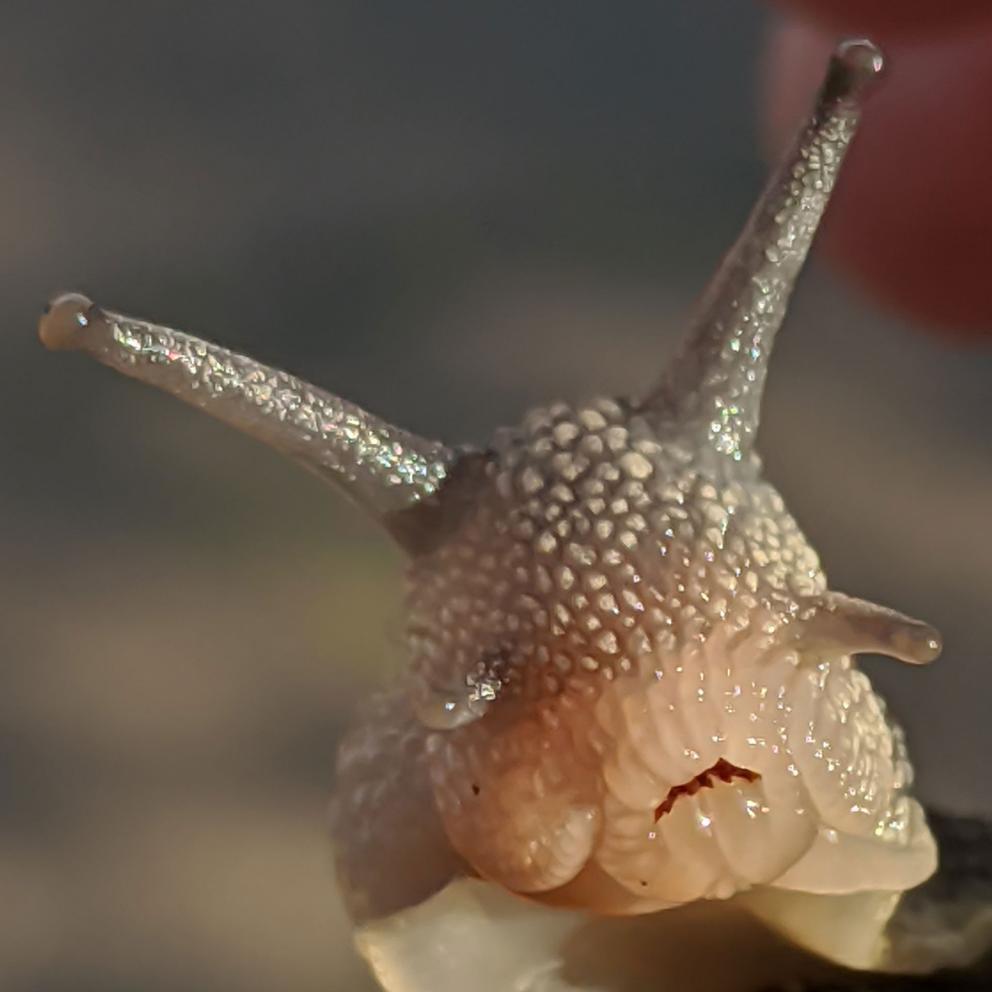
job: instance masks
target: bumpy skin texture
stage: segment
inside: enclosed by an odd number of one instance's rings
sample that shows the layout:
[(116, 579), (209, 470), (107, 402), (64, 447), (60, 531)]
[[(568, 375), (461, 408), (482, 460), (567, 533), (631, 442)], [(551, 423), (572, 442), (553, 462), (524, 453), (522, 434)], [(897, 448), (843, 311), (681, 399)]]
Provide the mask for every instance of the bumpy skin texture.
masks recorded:
[[(738, 460), (697, 442), (695, 434), (632, 404), (603, 400), (576, 409), (560, 404), (530, 414), (519, 429), (500, 432), (479, 473), (485, 480), (442, 543), (410, 565), (408, 637), (414, 681), (382, 698), (341, 748), (335, 823), (343, 882), (356, 917), (378, 916), (421, 901), (458, 871), (471, 870), (516, 891), (609, 913), (643, 912), (765, 884), (822, 892), (907, 888), (932, 872), (935, 853), (918, 806), (906, 793), (912, 777), (901, 734), (846, 651), (864, 647), (864, 635), (848, 621), (849, 600), (829, 594), (818, 559), (752, 452)], [(693, 795), (680, 795), (660, 818), (656, 811), (670, 793), (722, 760), (759, 777), (719, 781)], [(438, 713), (440, 699), (456, 701), (449, 717)]]
[[(888, 888), (856, 854), (828, 878), (817, 870), (819, 844), (865, 846), (905, 859), (916, 882), (933, 870), (933, 850), (915, 803), (904, 795), (911, 775), (899, 734), (886, 722), (879, 699), (842, 648), (807, 643), (805, 635), (824, 608), (826, 581), (817, 558), (774, 488), (761, 478), (758, 456), (730, 459), (629, 406), (606, 400), (575, 410), (561, 404), (529, 415), (521, 429), (498, 436), (486, 473), (490, 484), (455, 535), (411, 567), (409, 635), (422, 705), (470, 686), (477, 690), (479, 719), (434, 735), (428, 742), (437, 807), (454, 846), (479, 873), (517, 891), (538, 893), (560, 888), (588, 868), (620, 884), (626, 897), (601, 882), (583, 888), (582, 900), (607, 900), (611, 912), (643, 911), (777, 881), (792, 867), (790, 887), (820, 889)], [(671, 790), (699, 776), (722, 759), (761, 778), (717, 783), (693, 796), (680, 796), (660, 818), (656, 811)]]

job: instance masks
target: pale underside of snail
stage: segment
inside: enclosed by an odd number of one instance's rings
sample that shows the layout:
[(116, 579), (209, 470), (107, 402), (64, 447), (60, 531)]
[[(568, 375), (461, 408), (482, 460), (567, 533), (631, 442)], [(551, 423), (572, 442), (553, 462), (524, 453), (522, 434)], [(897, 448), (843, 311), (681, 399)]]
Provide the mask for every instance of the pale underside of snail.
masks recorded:
[(752, 987), (775, 946), (784, 954), (859, 968), (902, 970), (932, 965), (890, 941), (885, 928), (902, 894), (933, 874), (938, 854), (922, 811), (909, 792), (912, 775), (905, 742), (852, 656), (869, 651), (918, 665), (936, 658), (941, 645), (934, 629), (894, 611), (830, 590), (816, 554), (763, 472), (754, 444), (771, 347), (859, 118), (862, 97), (882, 68), (879, 50), (861, 40), (838, 47), (812, 115), (696, 308), (684, 349), (645, 396), (539, 408), (480, 449), (452, 448), (408, 433), (313, 385), (186, 334), (104, 310), (78, 294), (56, 298), (41, 321), (40, 336), (49, 349), (80, 349), (127, 375), (148, 382), (269, 443), (336, 485), (375, 517), (409, 554), (408, 670), (371, 703), (341, 748), (332, 823), (340, 882), (355, 920), (358, 947), (388, 991), (701, 988), (706, 974), (722, 988)]

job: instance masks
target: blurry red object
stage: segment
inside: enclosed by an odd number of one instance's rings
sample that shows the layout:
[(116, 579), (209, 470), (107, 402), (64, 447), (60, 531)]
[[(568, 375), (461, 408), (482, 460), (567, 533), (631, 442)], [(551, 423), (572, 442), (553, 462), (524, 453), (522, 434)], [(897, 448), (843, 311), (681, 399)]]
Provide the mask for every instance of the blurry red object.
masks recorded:
[[(992, 122), (992, 17), (987, 31), (927, 40), (890, 40), (885, 46), (889, 77), (872, 97), (823, 230), (822, 249), (829, 259), (874, 297), (921, 322), (966, 337), (992, 336)], [(834, 34), (805, 25), (783, 23), (769, 39), (765, 89), (764, 113), (771, 150), (779, 148), (790, 136), (809, 105), (822, 63), (835, 41)], [(819, 4), (811, 2), (791, 4), (798, 8), (862, 8), (884, 19), (882, 2)], [(926, 6), (915, 1), (887, 7), (915, 11)], [(960, 3), (959, 8), (977, 8), (980, 4)]]
[(927, 38), (935, 34), (964, 29), (983, 19), (992, 25), (992, 4), (987, 0), (952, 0), (942, 3), (931, 0), (776, 0), (776, 5), (834, 32), (870, 35), (878, 44), (897, 38)]

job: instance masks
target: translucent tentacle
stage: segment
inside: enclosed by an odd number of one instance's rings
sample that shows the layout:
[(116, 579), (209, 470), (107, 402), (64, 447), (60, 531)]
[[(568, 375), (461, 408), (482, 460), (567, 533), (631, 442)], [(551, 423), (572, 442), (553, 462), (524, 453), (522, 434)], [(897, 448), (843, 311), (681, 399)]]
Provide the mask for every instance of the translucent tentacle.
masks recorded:
[(100, 308), (83, 296), (72, 294), (54, 299), (40, 321), (39, 336), (50, 350), (80, 350), (122, 373), (159, 388), (281, 451), (337, 486), (388, 527), (394, 516), (419, 505), (437, 492), (459, 455), (439, 442), (420, 438), (372, 415), (353, 404), (289, 374), (181, 332), (134, 319)]
[(800, 625), (794, 634), (805, 648), (839, 651), (846, 654), (873, 653), (887, 656), (911, 664), (920, 665), (930, 663), (940, 655), (942, 645), (939, 633), (930, 625), (883, 606), (835, 592), (830, 592), (808, 601), (800, 617)]
[(835, 51), (811, 117), (792, 149), (770, 181), (739, 238), (705, 291), (691, 324), (687, 345), (642, 407), (694, 427), (715, 449), (738, 460), (751, 448), (758, 425), (760, 401), (773, 340), (786, 314), (788, 301), (826, 207), (840, 167), (859, 120), (863, 95), (882, 68), (882, 53), (867, 40), (843, 42)]

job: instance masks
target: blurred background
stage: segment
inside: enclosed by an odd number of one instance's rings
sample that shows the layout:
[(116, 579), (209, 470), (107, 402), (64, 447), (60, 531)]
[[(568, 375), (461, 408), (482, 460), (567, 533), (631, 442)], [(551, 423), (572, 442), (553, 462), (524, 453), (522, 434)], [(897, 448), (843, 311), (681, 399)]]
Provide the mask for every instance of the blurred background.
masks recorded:
[[(740, 226), (765, 176), (755, 112), (766, 18), (757, 5), (681, 2), (569, 5), (349, 3), (9, 2), (0, 17), (0, 408), (0, 987), (7, 992), (369, 990), (335, 891), (324, 819), (336, 742), (354, 706), (399, 659), (401, 561), (383, 536), (328, 489), (249, 440), (77, 356), (44, 354), (34, 334), (41, 305), (54, 290), (79, 288), (106, 305), (199, 333), (306, 376), (410, 428), (455, 442), (480, 440), (535, 402), (644, 387), (674, 348), (688, 306)], [(770, 376), (762, 441), (769, 472), (822, 554), (835, 587), (897, 606), (943, 629), (945, 657), (926, 671), (870, 660), (865, 663), (909, 731), (922, 797), (953, 811), (992, 813), (990, 693), (992, 464), (987, 410), (992, 359), (886, 315), (814, 264), (801, 289)]]

